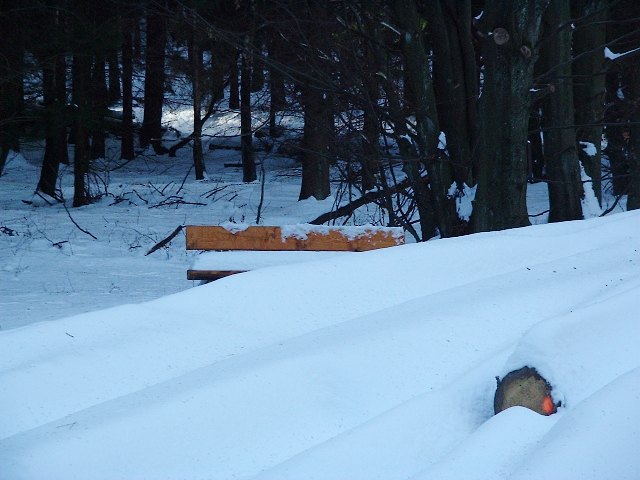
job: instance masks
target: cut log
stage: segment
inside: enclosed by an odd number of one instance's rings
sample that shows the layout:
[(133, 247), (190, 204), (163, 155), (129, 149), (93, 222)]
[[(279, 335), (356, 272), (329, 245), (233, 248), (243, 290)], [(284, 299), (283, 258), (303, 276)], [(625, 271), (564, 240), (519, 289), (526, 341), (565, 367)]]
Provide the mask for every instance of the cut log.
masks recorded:
[(494, 399), (494, 411), (496, 414), (504, 410), (513, 406), (522, 406), (530, 409), (542, 415), (550, 415), (556, 412), (559, 405), (554, 403), (552, 395), (552, 386), (533, 368), (526, 366), (508, 374), (501, 380), (496, 376), (498, 383)]

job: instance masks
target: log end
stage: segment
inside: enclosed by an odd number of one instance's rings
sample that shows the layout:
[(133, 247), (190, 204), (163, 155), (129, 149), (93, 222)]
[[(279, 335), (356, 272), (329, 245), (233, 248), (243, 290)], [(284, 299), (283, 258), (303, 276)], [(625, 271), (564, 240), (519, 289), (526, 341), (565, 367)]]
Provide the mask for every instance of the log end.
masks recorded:
[(508, 373), (502, 380), (496, 377), (498, 383), (494, 399), (494, 411), (496, 414), (504, 410), (513, 406), (522, 406), (530, 409), (542, 415), (550, 415), (556, 412), (559, 404), (554, 403), (551, 385), (533, 368), (526, 366)]

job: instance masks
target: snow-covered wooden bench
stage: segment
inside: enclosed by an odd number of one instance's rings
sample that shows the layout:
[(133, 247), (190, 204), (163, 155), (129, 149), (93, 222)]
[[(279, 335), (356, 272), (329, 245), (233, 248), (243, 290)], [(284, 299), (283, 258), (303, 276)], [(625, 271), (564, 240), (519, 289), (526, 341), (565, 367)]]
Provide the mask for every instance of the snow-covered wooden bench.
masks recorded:
[(192, 268), (187, 271), (187, 279), (192, 280), (212, 281), (231, 275), (248, 271), (260, 267), (313, 260), (340, 253), (366, 251), (404, 244), (405, 238), (403, 229), (398, 227), (379, 227), (375, 226), (349, 227), (317, 226), (308, 224), (285, 226), (252, 226), (228, 224), (221, 226), (186, 226), (186, 250), (216, 251), (199, 255)]

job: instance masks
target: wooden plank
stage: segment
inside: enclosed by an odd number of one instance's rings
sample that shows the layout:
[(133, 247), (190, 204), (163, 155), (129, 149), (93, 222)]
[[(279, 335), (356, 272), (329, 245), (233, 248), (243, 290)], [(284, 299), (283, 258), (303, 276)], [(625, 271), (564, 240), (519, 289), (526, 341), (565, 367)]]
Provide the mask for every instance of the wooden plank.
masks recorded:
[(404, 243), (404, 236), (399, 228), (337, 227), (310, 226), (306, 230), (301, 226), (290, 227), (268, 226), (250, 226), (241, 230), (231, 231), (221, 226), (196, 226), (190, 225), (186, 227), (187, 250), (243, 250), (266, 251), (365, 251), (399, 245)]
[(232, 275), (240, 273), (245, 273), (247, 270), (187, 270), (187, 280), (199, 280), (212, 281), (216, 280)]

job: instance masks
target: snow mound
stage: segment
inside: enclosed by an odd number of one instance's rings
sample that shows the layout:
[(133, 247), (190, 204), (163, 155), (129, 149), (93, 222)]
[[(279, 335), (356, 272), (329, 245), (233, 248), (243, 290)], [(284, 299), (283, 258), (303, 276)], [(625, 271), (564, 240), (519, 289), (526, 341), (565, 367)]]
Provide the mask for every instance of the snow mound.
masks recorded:
[[(640, 296), (640, 211), (609, 217), (490, 233), (260, 269), (145, 303), (122, 306), (0, 332), (0, 479), (229, 478), (319, 479), (552, 478), (640, 478), (640, 418), (637, 407), (640, 396), (640, 325), (637, 320), (637, 300)], [(558, 413), (547, 418), (516, 406), (493, 417), (494, 377), (525, 365), (535, 366), (564, 401)]]

